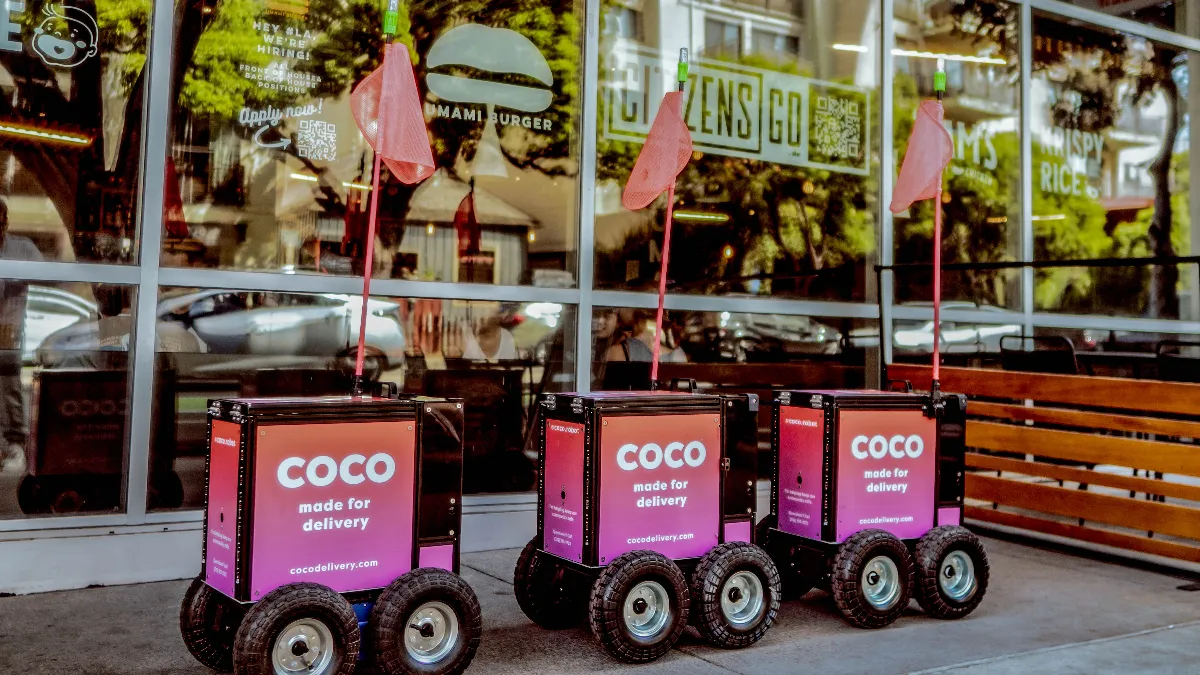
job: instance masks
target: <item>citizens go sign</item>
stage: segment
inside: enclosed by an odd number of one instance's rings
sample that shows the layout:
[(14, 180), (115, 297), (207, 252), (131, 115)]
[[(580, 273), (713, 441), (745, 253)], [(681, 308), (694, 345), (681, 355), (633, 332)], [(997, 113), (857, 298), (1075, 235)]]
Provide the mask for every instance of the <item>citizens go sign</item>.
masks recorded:
[[(691, 65), (690, 76), (684, 91), (684, 116), (697, 151), (867, 176), (868, 172), (870, 101), (867, 89), (718, 61), (695, 59)], [(603, 134), (608, 139), (643, 143), (665, 92), (676, 85), (674, 60), (665, 65), (659, 52), (620, 42), (610, 57), (613, 62), (605, 84)]]

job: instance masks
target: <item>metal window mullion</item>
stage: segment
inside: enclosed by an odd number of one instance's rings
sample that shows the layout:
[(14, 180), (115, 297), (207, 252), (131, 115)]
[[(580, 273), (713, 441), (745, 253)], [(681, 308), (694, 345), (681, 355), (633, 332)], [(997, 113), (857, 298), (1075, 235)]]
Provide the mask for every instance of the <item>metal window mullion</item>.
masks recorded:
[[(1187, 275), (1189, 282), (1189, 320), (1200, 321), (1200, 265), (1188, 265)], [(1192, 51), (1187, 56), (1189, 72), (1187, 102), (1197, 102), (1200, 107), (1200, 53)], [(1190, 175), (1200, 176), (1200, 133), (1195, 133), (1190, 127), (1194, 121), (1189, 112), (1189, 167)], [(1200, 250), (1200, 215), (1189, 218), (1190, 236), (1190, 255), (1196, 255)], [(1186, 17), (1188, 34), (1193, 36), (1200, 35), (1200, 7), (1190, 6)], [(1200, 189), (1190, 189), (1188, 197), (1191, 214), (1200, 214)]]
[(1037, 313), (1033, 316), (1033, 326), (1042, 327), (1123, 331), (1153, 333), (1200, 334), (1200, 321), (1183, 321), (1172, 319), (1146, 319), (1127, 317), (1118, 317), (1106, 315), (1084, 315)]
[[(893, 102), (894, 96), (894, 58), (892, 51), (895, 46), (894, 0), (882, 0), (880, 28), (881, 108), (880, 196), (879, 200), (880, 254), (880, 265), (891, 266), (894, 260), (894, 220), (889, 208), (893, 187), (891, 177), (894, 164)], [(891, 269), (882, 271), (878, 290), (880, 314), (879, 319), (880, 344), (883, 366), (891, 364), (893, 356), (893, 329), (894, 273)]]
[(42, 261), (37, 262), (25, 261), (11, 261), (5, 260), (0, 271), (0, 277), (30, 281), (92, 283), (103, 283), (133, 285), (139, 282), (139, 273), (136, 267), (123, 265)]
[[(732, 312), (758, 314), (770, 314), (873, 319), (878, 318), (878, 306), (873, 303), (856, 303), (763, 297), (719, 296), (668, 293), (664, 303), (667, 310), (702, 312)], [(591, 293), (591, 300), (596, 306), (647, 309), (655, 309), (657, 305), (657, 294), (624, 291), (596, 290)]]
[(140, 270), (133, 339), (134, 355), (129, 390), (129, 425), (126, 482), (126, 511), (128, 524), (143, 524), (146, 519), (150, 447), (154, 414), (153, 406), (156, 375), (156, 323), (162, 232), (163, 197), (171, 104), (171, 79), (173, 48), (174, 6), (172, 0), (156, 0), (149, 49), (147, 88), (143, 117), (142, 172), (140, 179)]
[[(1019, 83), (1020, 105), (1020, 146), (1021, 178), (1019, 186), (1021, 193), (1020, 221), (1021, 233), (1021, 262), (1032, 262), (1034, 253), (1033, 215), (1032, 140), (1032, 83), (1031, 68), (1033, 59), (1032, 6), (1023, 3), (1020, 8), (1019, 53), (1020, 78)], [(1023, 335), (1033, 335), (1034, 289), (1034, 270), (1030, 267), (1021, 268), (1021, 306), (1024, 317)]]
[(580, 129), (580, 151), (581, 155), (578, 257), (578, 295), (575, 363), (576, 367), (575, 386), (576, 392), (590, 392), (592, 367), (592, 330), (594, 267), (594, 240), (596, 163), (600, 160), (596, 151), (598, 130), (596, 126), (598, 106), (599, 74), (598, 56), (600, 47), (599, 23), (601, 8), (600, 0), (585, 0), (585, 28), (583, 58), (583, 102)]
[[(325, 293), (359, 295), (362, 290), (362, 277), (305, 274), (299, 275), (264, 272), (178, 268), (163, 268), (159, 274), (159, 283), (165, 287), (174, 286), (288, 293)], [(414, 281), (391, 279), (372, 279), (371, 294), (376, 297), (409, 297), (414, 298), (495, 301), (577, 303), (579, 290), (571, 289), (461, 283)]]
[(1016, 0), (1035, 9), (1066, 18), (1079, 20), (1112, 30), (1136, 36), (1148, 38), (1165, 44), (1184, 49), (1200, 51), (1200, 39), (1188, 36), (1169, 30), (1143, 24), (1130, 19), (1114, 16), (1056, 0)]

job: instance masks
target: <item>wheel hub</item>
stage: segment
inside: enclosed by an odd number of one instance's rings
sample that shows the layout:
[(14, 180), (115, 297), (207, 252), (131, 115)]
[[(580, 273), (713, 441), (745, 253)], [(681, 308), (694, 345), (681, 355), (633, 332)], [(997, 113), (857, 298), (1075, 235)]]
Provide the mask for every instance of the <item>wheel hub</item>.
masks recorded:
[(959, 550), (948, 552), (942, 563), (942, 573), (939, 577), (939, 585), (943, 594), (952, 601), (961, 602), (971, 598), (977, 590), (978, 582), (971, 557), (966, 552)]
[(738, 571), (725, 582), (721, 599), (721, 610), (726, 621), (739, 628), (753, 625), (759, 621), (765, 610), (765, 597), (762, 582), (756, 574), (748, 571)]
[(881, 555), (873, 558), (866, 564), (862, 576), (862, 592), (868, 604), (876, 610), (885, 611), (893, 608), (899, 601), (902, 594), (902, 583), (897, 565), (892, 559), (886, 556)]
[(405, 631), (405, 647), (411, 657), (417, 662), (428, 665), (438, 663), (449, 655), (457, 646), (459, 639), (459, 624), (457, 614), (445, 603), (438, 601), (431, 601), (420, 606), (409, 617)]
[(667, 591), (661, 584), (655, 581), (643, 581), (635, 586), (626, 597), (623, 614), (626, 627), (631, 634), (639, 638), (651, 638), (660, 634), (668, 625), (671, 614), (671, 605)]
[(308, 675), (324, 675), (333, 672), (334, 654), (334, 642), (332, 633), (325, 623), (315, 618), (306, 618), (292, 622), (277, 636), (272, 653), (272, 662), (275, 675), (290, 675), (294, 673), (304, 673)]

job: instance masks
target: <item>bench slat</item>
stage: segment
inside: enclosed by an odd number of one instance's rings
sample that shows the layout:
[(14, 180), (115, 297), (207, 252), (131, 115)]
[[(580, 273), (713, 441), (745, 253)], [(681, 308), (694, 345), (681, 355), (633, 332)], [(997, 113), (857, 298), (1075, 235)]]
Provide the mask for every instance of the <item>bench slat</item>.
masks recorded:
[(970, 498), (1028, 510), (1090, 520), (1137, 530), (1153, 531), (1200, 541), (1200, 510), (1169, 504), (1098, 494), (1070, 488), (1034, 484), (970, 473), (966, 477), (966, 496)]
[(1195, 547), (1180, 543), (1103, 530), (1072, 524), (1055, 522), (1033, 517), (974, 506), (967, 506), (964, 511), (965, 518), (980, 521), (988, 522), (1011, 527), (1133, 551), (1187, 561), (1200, 564), (1200, 547)]
[(966, 443), (968, 447), (1019, 453), (1077, 461), (1083, 464), (1108, 464), (1192, 476), (1200, 476), (1200, 448), (1183, 444), (1135, 439), (983, 421), (973, 420), (966, 425)]
[(1006, 404), (971, 400), (968, 405), (969, 415), (1093, 429), (1102, 429), (1111, 431), (1143, 433), (1192, 438), (1200, 438), (1200, 422), (1196, 422), (1137, 416), (1041, 407), (1028, 407), (1016, 404)]
[(1200, 502), (1200, 486), (1194, 486), (1160, 480), (1072, 468), (1050, 464), (983, 455), (975, 453), (966, 453), (966, 463), (968, 467), (1010, 472), (1053, 479), (1115, 488)]
[[(1134, 411), (1188, 415), (1196, 415), (1200, 409), (1200, 384), (1128, 379), (1124, 378), (1051, 374), (949, 367), (941, 369), (941, 387), (943, 391), (984, 397), (1042, 401), (1097, 408), (1117, 408)], [(931, 367), (906, 364), (890, 364), (887, 373), (889, 379), (909, 380), (918, 388), (927, 388), (931, 377)], [(1149, 387), (1153, 388), (1153, 396), (1145, 395)]]

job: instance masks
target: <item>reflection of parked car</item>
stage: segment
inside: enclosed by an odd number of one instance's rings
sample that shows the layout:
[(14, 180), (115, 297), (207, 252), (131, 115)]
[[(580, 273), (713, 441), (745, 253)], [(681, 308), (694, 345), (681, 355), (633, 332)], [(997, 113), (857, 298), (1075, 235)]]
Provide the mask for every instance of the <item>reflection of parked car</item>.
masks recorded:
[[(358, 339), (361, 304), (359, 296), (328, 294), (310, 295), (209, 290), (164, 297), (158, 305), (159, 320), (179, 322), (193, 330), (205, 344), (209, 353), (247, 355), (255, 358), (228, 360), (214, 366), (223, 370), (253, 370), (266, 367), (289, 367), (313, 364), (313, 359), (338, 358), (353, 366), (353, 357)], [(403, 362), (405, 342), (395, 303), (371, 299), (368, 305), (366, 344), (371, 374), (376, 376), (384, 370), (399, 367)], [(39, 360), (51, 366), (72, 352), (98, 350), (97, 325), (95, 321), (70, 327), (47, 338), (39, 352)], [(214, 365), (209, 363), (203, 370), (211, 371)]]
[(683, 348), (694, 361), (776, 362), (798, 355), (819, 354), (837, 354), (840, 348), (841, 335), (836, 329), (818, 322), (807, 316), (792, 315), (739, 313), (722, 312), (715, 327), (706, 321), (705, 315), (694, 315), (686, 322), (682, 338)]
[(49, 336), (76, 323), (95, 320), (97, 313), (97, 305), (92, 302), (72, 293), (58, 289), (39, 286), (29, 286), (25, 311), (24, 328), (23, 357), (26, 362), (32, 362), (38, 349)]
[[(1007, 335), (1022, 335), (1022, 325), (1012, 322), (1008, 311), (994, 306), (982, 306), (967, 302), (946, 302), (942, 304), (943, 310), (965, 310), (996, 313), (996, 322), (974, 322), (964, 323), (941, 320), (941, 350), (946, 353), (1000, 352), (1000, 340)], [(933, 345), (933, 321), (896, 319), (893, 325), (893, 351), (897, 355), (931, 354)], [(865, 328), (851, 331), (849, 340), (853, 347), (873, 347), (879, 344), (878, 328)], [(904, 303), (906, 307), (932, 307), (931, 303), (925, 302)]]

